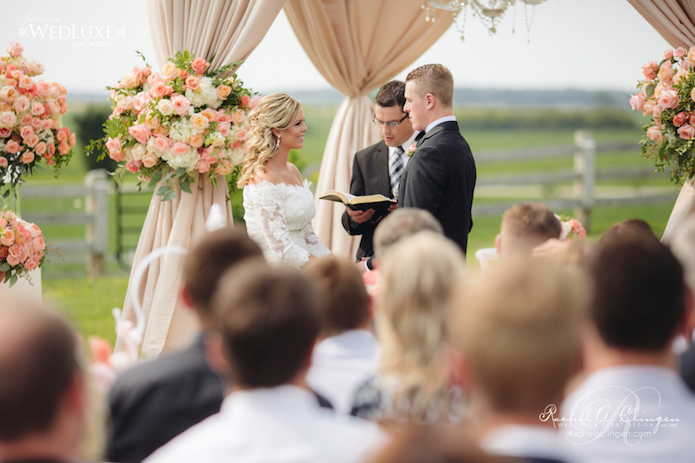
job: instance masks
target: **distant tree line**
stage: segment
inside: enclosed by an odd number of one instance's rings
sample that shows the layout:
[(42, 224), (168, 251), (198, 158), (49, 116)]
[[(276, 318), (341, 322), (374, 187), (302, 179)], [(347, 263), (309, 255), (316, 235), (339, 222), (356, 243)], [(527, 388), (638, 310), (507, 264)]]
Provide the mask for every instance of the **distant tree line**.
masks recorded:
[(584, 129), (628, 129), (638, 127), (637, 123), (630, 111), (604, 107), (591, 110), (572, 110), (566, 111), (553, 108), (528, 108), (520, 109), (498, 108), (469, 108), (456, 109), (457, 121), (462, 129)]

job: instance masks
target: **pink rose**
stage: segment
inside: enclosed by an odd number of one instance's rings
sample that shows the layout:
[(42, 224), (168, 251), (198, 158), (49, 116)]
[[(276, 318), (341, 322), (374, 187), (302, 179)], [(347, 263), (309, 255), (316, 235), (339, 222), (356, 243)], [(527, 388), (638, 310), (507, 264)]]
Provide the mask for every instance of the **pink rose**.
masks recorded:
[(184, 96), (180, 95), (175, 97), (170, 101), (172, 102), (174, 111), (180, 116), (183, 116), (187, 114), (190, 106), (190, 103)]
[(21, 76), (19, 80), (18, 85), (21, 89), (27, 90), (31, 90), (33, 88), (34, 84), (31, 78), (25, 75)]
[(18, 113), (23, 113), (29, 109), (31, 104), (30, 103), (29, 99), (25, 96), (23, 95), (14, 100), (13, 107)]
[(644, 116), (650, 116), (653, 114), (653, 110), (655, 106), (653, 101), (649, 100), (648, 100), (644, 103), (642, 112)]
[(37, 90), (36, 91), (37, 95), (38, 95), (45, 98), (49, 96), (51, 91), (52, 87), (50, 83), (40, 80), (37, 86)]
[(208, 127), (209, 123), (208, 119), (201, 113), (197, 113), (190, 117), (190, 122), (194, 129), (199, 132), (204, 131)]
[(215, 120), (220, 123), (231, 123), (232, 120), (231, 115), (222, 110), (219, 110), (216, 115)]
[(32, 135), (26, 139), (25, 144), (32, 148), (34, 148), (39, 142), (39, 137), (35, 134), (33, 135)]
[(8, 138), (11, 134), (12, 133), (10, 129), (5, 127), (1, 127), (3, 128), (0, 128), (0, 138)]
[(237, 140), (244, 141), (248, 139), (248, 130), (244, 129), (240, 129), (236, 134), (236, 136)]
[(110, 154), (111, 153), (116, 152), (121, 150), (121, 142), (120, 137), (116, 137), (118, 138), (109, 138), (106, 143), (106, 147)]
[(143, 164), (142, 161), (138, 161), (132, 158), (126, 163), (126, 168), (129, 172), (133, 173), (137, 173), (140, 169)]
[(126, 159), (125, 158), (125, 153), (122, 151), (117, 151), (113, 152), (110, 152), (109, 155), (110, 158), (117, 162), (121, 162)]
[(128, 128), (128, 130), (131, 136), (133, 136), (139, 143), (146, 144), (152, 132), (143, 124), (139, 124)]
[(45, 108), (43, 104), (37, 102), (37, 103), (32, 104), (31, 111), (31, 113), (35, 116), (39, 117), (45, 114)]
[(658, 104), (654, 106), (652, 113), (652, 117), (656, 119), (657, 118), (661, 117), (661, 113), (663, 109), (661, 105)]
[(45, 247), (45, 242), (43, 237), (42, 236), (38, 236), (32, 239), (32, 245), (35, 251), (42, 251)]
[(680, 47), (676, 49), (674, 53), (674, 57), (677, 59), (681, 59), (682, 58), (686, 55), (686, 51), (684, 48)]
[(207, 61), (203, 58), (198, 57), (192, 62), (191, 67), (194, 71), (197, 74), (201, 75), (205, 73), (205, 71), (210, 64), (206, 62)]
[(232, 114), (232, 121), (234, 124), (238, 124), (242, 122), (245, 118), (245, 114), (243, 111), (239, 110)]
[(0, 156), (0, 168), (4, 168), (3, 169), (8, 167), (8, 160), (4, 156)]
[(686, 112), (681, 112), (677, 114), (676, 114), (673, 119), (673, 123), (675, 127), (680, 127), (684, 124), (689, 120), (689, 114)]
[(653, 141), (657, 143), (658, 143), (662, 142), (663, 138), (661, 131), (656, 127), (652, 126), (647, 129), (646, 135)]
[(662, 109), (674, 109), (678, 106), (679, 100), (678, 94), (676, 90), (672, 88), (667, 88), (661, 92), (658, 98), (658, 102)]
[(17, 98), (19, 94), (17, 90), (13, 87), (9, 86), (4, 86), (0, 91), (0, 98), (2, 98), (5, 102), (9, 103), (13, 103), (13, 101)]
[(656, 77), (656, 73), (659, 69), (658, 65), (655, 61), (651, 61), (643, 66), (643, 74), (648, 80), (652, 80)]
[(168, 86), (162, 82), (158, 82), (151, 87), (150, 93), (152, 97), (159, 98), (171, 94), (173, 90), (172, 87)]
[(148, 152), (143, 156), (142, 161), (143, 165), (147, 168), (151, 168), (155, 166), (159, 162), (159, 158), (152, 152)]
[(31, 151), (28, 150), (23, 153), (21, 159), (22, 163), (27, 164), (29, 164), (34, 161), (35, 157), (35, 154)]
[(640, 92), (640, 93), (631, 96), (630, 100), (630, 104), (633, 110), (642, 110), (647, 97), (644, 94)]
[(192, 147), (197, 148), (201, 147), (204, 143), (204, 138), (205, 138), (203, 134), (196, 133), (196, 134), (191, 135), (191, 136), (188, 141), (188, 142)]
[(19, 255), (11, 253), (12, 248), (10, 248), (10, 254), (8, 254), (6, 261), (12, 267), (13, 267), (21, 263)]
[(0, 126), (8, 128), (13, 128), (16, 122), (16, 118), (15, 114), (9, 111), (4, 112), (0, 113)]
[(37, 256), (32, 256), (25, 262), (24, 266), (28, 271), (32, 271), (38, 268), (40, 262), (40, 258)]
[(15, 236), (13, 231), (11, 230), (6, 230), (2, 231), (0, 230), (1, 235), (0, 236), (0, 243), (3, 245), (8, 247), (13, 245), (15, 240)]
[(685, 140), (689, 140), (692, 139), (695, 134), (695, 127), (694, 127), (689, 124), (684, 124), (684, 125), (680, 127), (677, 131), (680, 138)]
[(8, 53), (13, 57), (18, 57), (22, 56), (23, 48), (19, 43), (15, 42), (10, 42), (7, 49)]
[(667, 49), (664, 53), (663, 55), (664, 59), (670, 60), (674, 55), (674, 53), (672, 49)]
[(184, 143), (180, 142), (177, 142), (172, 146), (170, 151), (172, 155), (179, 156), (187, 154), (190, 152), (190, 146)]
[(29, 125), (25, 125), (20, 128), (20, 135), (23, 140), (25, 140), (29, 137), (35, 133), (33, 127)]
[(131, 98), (134, 109), (139, 112), (146, 107), (151, 100), (152, 99), (149, 93), (142, 92), (137, 95)]
[(74, 147), (76, 143), (76, 138), (75, 133), (71, 133), (69, 137), (68, 138), (68, 142), (70, 146), (70, 147)]
[[(229, 135), (231, 127), (230, 123), (218, 123), (217, 127), (217, 131), (224, 137), (226, 137)], [(237, 137), (238, 139), (238, 135), (237, 133)]]
[(197, 77), (193, 76), (189, 76), (185, 81), (187, 88), (191, 89), (192, 90), (196, 90), (199, 86), (199, 80)]
[(69, 130), (67, 127), (63, 127), (57, 131), (57, 140), (60, 142), (66, 142), (69, 136)]
[(60, 155), (65, 155), (69, 153), (70, 151), (70, 147), (66, 140), (60, 143), (58, 147), (58, 151)]
[(47, 147), (45, 142), (40, 142), (35, 146), (35, 150), (37, 154), (42, 156), (43, 155), (47, 152)]
[(661, 66), (657, 75), (658, 75), (659, 80), (665, 83), (671, 80), (675, 74), (675, 72), (672, 67), (672, 63), (669, 61), (665, 61)]
[(220, 99), (225, 100), (231, 93), (232, 89), (230, 86), (224, 85), (220, 85), (217, 89), (217, 97)]
[(167, 137), (161, 136), (157, 136), (155, 139), (155, 148), (159, 151), (163, 153), (165, 153), (169, 150), (172, 140)]
[(258, 104), (261, 98), (259, 95), (256, 95), (252, 97), (249, 104), (250, 109), (254, 109)]
[(10, 153), (14, 154), (20, 152), (23, 147), (18, 143), (14, 140), (9, 140), (11, 141), (8, 141), (5, 147), (5, 150), (9, 153)]
[(249, 104), (251, 99), (248, 95), (243, 95), (241, 98), (241, 102), (240, 102), (242, 107), (246, 107), (250, 105)]

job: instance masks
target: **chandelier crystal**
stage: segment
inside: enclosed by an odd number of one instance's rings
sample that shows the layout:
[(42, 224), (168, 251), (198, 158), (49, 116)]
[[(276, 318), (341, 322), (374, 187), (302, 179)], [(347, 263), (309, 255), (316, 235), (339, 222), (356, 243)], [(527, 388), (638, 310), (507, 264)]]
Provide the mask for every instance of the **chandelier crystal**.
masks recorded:
[[(434, 22), (436, 19), (436, 10), (441, 10), (453, 12), (455, 20), (459, 18), (461, 12), (463, 11), (463, 20), (457, 22), (457, 26), (461, 34), (462, 39), (468, 9), (472, 10), (474, 15), (478, 17), (483, 23), (491, 34), (496, 33), (498, 25), (509, 7), (521, 4), (534, 7), (542, 3), (547, 0), (423, 0), (422, 7), (426, 12), (425, 20)], [(533, 13), (532, 11), (530, 22), (527, 14), (526, 22), (529, 32), (532, 19)]]

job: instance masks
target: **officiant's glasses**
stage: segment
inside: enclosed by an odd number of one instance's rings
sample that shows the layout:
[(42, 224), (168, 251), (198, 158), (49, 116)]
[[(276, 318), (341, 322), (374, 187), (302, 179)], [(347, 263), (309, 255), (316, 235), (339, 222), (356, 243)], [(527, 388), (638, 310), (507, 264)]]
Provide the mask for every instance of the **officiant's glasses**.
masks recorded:
[(404, 117), (400, 120), (396, 121), (389, 121), (385, 122), (381, 121), (375, 117), (373, 118), (373, 122), (378, 126), (380, 127), (386, 125), (393, 128), (398, 126), (399, 125), (407, 118), (408, 118), (408, 113), (406, 113)]

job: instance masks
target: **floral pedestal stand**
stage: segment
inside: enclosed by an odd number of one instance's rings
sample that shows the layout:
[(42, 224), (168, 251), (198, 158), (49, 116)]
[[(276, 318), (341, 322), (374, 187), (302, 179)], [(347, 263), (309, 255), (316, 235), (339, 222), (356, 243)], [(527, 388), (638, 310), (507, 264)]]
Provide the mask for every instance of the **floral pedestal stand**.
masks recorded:
[[(22, 277), (12, 286), (7, 283), (3, 283), (4, 277), (4, 273), (0, 271), (0, 301), (10, 298), (15, 298), (37, 303), (42, 303), (42, 278), (41, 269), (39, 268), (28, 273), (28, 278)], [(17, 216), (21, 216), (20, 186), (11, 187), (7, 182), (3, 187), (0, 187), (0, 210), (6, 209), (14, 212)], [(7, 191), (7, 196), (4, 195)]]

